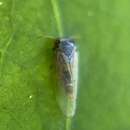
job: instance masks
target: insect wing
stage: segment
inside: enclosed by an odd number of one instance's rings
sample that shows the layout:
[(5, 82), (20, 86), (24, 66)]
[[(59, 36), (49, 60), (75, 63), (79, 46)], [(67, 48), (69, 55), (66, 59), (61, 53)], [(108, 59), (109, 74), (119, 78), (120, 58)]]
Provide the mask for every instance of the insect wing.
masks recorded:
[(63, 112), (66, 116), (71, 117), (74, 115), (76, 106), (77, 89), (78, 75), (78, 54), (75, 49), (73, 53), (73, 54), (70, 60), (72, 61), (70, 62), (68, 62), (68, 60), (66, 56), (65, 57), (64, 53), (57, 52), (57, 59), (59, 75), (59, 80), (60, 80), (58, 88), (58, 101), (61, 108)]
[(66, 90), (67, 93), (67, 89), (68, 85), (72, 83), (72, 65), (71, 64), (67, 62), (67, 58), (63, 53), (59, 53), (57, 56), (58, 70), (59, 74), (60, 82)]

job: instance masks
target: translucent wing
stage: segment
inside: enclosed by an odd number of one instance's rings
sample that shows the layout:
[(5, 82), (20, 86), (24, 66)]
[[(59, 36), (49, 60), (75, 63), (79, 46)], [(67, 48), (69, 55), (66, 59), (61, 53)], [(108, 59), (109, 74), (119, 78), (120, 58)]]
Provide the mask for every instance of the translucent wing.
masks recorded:
[(67, 88), (72, 84), (72, 63), (68, 62), (68, 60), (66, 56), (62, 53), (61, 53), (57, 55), (58, 57), (57, 58), (58, 60), (57, 61), (59, 65), (58, 64), (59, 69), (58, 67), (59, 71), (59, 75), (61, 80), (61, 82), (66, 90), (67, 92)]
[(69, 58), (65, 55), (63, 54), (65, 53), (57, 52), (57, 62), (58, 66), (57, 64), (59, 74), (59, 78), (60, 82), (59, 83), (59, 88), (58, 86), (59, 90), (58, 101), (62, 110), (66, 116), (70, 116), (69, 117), (74, 115), (76, 106), (77, 87), (78, 71), (78, 55), (76, 51), (74, 49), (73, 54), (71, 58)]

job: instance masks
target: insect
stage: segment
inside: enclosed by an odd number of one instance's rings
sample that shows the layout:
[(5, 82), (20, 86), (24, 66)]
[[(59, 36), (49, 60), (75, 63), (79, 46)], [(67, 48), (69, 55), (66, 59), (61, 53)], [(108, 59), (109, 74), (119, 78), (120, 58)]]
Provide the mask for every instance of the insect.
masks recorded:
[(59, 80), (58, 87), (58, 98), (57, 98), (61, 109), (63, 112), (67, 117), (71, 117), (75, 114), (76, 104), (77, 91), (78, 79), (78, 54), (76, 45), (74, 41), (75, 40), (64, 38), (60, 38), (62, 39), (57, 39), (55, 43), (56, 61), (56, 66), (58, 74), (58, 82)]

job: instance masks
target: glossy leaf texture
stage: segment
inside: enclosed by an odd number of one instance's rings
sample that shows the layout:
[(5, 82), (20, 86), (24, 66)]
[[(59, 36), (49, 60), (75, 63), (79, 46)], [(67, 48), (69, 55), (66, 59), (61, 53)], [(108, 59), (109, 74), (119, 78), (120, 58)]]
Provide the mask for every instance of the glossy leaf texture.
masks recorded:
[[(72, 0), (74, 1), (66, 0), (1, 0), (0, 3), (0, 130), (65, 130), (65, 118), (60, 109), (56, 101), (55, 95), (56, 95), (55, 89), (57, 82), (55, 78), (54, 59), (55, 59), (53, 50), (54, 40), (46, 37), (59, 37), (60, 35), (59, 30), (63, 30), (62, 34), (64, 38), (80, 36), (76, 40), (80, 56), (79, 59), (79, 84), (77, 106), (76, 114), (73, 119), (72, 124), (72, 130), (126, 130), (130, 129), (130, 114), (130, 104), (129, 100), (130, 96), (130, 79), (129, 81), (130, 73), (129, 61), (130, 51), (130, 40), (129, 36), (130, 30), (130, 18), (129, 14), (130, 8), (129, 9), (130, 1), (128, 0)], [(54, 3), (58, 7), (57, 14), (58, 19), (56, 21), (54, 10)], [(59, 25), (59, 21), (61, 21), (61, 25)]]

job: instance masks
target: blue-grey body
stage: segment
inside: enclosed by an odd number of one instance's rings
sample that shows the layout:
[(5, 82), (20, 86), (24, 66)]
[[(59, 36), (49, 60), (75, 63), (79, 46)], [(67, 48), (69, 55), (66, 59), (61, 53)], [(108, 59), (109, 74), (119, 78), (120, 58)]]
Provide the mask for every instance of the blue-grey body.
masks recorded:
[[(75, 110), (75, 105), (77, 92), (77, 88), (78, 72), (78, 56), (76, 46), (73, 40), (69, 39), (58, 39), (56, 42), (56, 52), (57, 66), (59, 81), (60, 84), (59, 85), (60, 88), (63, 92), (64, 96), (67, 96), (67, 101), (68, 99), (70, 103), (68, 104), (71, 104), (71, 107), (69, 111), (65, 112), (67, 116), (71, 116), (73, 115)], [(61, 103), (65, 108), (66, 104), (65, 106), (63, 103)], [(65, 109), (64, 111), (66, 111)]]
[(73, 58), (73, 54), (76, 48), (74, 42), (70, 40), (66, 39), (68, 40), (64, 39), (66, 40), (62, 40), (60, 41), (58, 50), (64, 54), (66, 56), (68, 64), (69, 62), (70, 64)]

